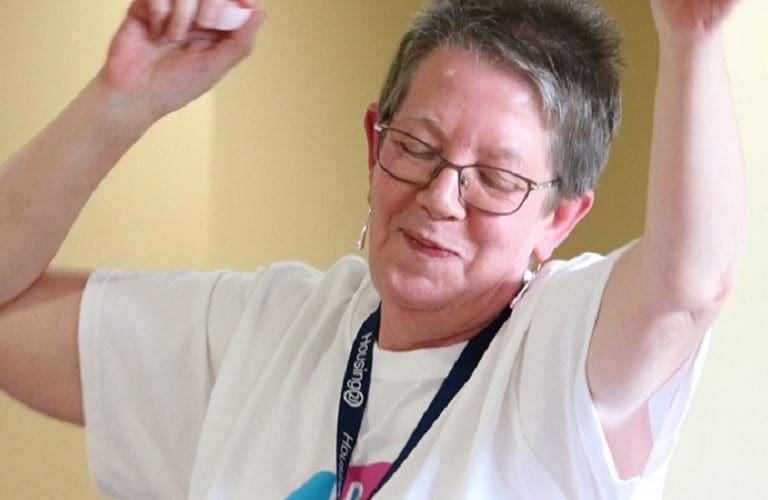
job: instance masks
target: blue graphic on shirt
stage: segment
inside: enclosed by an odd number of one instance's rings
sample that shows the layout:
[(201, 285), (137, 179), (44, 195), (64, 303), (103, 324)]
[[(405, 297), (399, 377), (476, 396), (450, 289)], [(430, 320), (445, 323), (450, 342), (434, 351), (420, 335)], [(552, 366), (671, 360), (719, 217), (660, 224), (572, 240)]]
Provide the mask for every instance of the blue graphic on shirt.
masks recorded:
[[(348, 471), (341, 497), (344, 500), (365, 500), (373, 491), (391, 466), (387, 461), (359, 466), (351, 466)], [(336, 474), (329, 471), (320, 471), (313, 476), (299, 488), (288, 496), (286, 500), (334, 500)]]
[(286, 500), (325, 500), (330, 499), (335, 485), (336, 475), (329, 471), (321, 471), (317, 473), (298, 489), (289, 495)]

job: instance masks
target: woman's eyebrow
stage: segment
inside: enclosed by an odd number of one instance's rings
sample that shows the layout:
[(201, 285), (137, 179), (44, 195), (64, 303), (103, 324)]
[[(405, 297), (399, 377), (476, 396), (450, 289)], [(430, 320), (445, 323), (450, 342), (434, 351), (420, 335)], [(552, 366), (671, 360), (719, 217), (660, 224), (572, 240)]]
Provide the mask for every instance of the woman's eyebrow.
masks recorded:
[(523, 155), (520, 153), (519, 149), (511, 146), (490, 145), (488, 146), (481, 147), (480, 152), (484, 155), (503, 160), (521, 160)]
[(415, 123), (426, 127), (433, 135), (442, 140), (445, 139), (445, 135), (443, 131), (443, 127), (441, 122), (431, 111), (423, 110), (417, 110), (398, 120), (407, 123)]
[[(413, 123), (423, 126), (437, 139), (441, 141), (447, 140), (443, 128), (441, 121), (436, 117), (434, 113), (428, 110), (416, 110), (397, 121), (405, 123)], [(493, 145), (481, 146), (477, 152), (479, 158), (488, 158), (493, 160), (509, 162), (517, 164), (524, 162), (524, 156), (521, 151), (513, 146), (501, 145)], [(420, 139), (427, 140), (427, 138), (419, 137)]]

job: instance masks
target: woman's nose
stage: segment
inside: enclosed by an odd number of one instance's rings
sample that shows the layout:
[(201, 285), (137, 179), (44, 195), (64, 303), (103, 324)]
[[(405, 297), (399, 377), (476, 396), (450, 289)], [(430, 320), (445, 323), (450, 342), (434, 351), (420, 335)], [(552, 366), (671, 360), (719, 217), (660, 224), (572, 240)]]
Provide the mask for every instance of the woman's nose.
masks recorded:
[(416, 199), (430, 214), (435, 219), (463, 219), (466, 215), (466, 210), (465, 205), (461, 197), (459, 186), (460, 174), (456, 169), (449, 167), (444, 167), (438, 174), (427, 186), (421, 189), (417, 194)]

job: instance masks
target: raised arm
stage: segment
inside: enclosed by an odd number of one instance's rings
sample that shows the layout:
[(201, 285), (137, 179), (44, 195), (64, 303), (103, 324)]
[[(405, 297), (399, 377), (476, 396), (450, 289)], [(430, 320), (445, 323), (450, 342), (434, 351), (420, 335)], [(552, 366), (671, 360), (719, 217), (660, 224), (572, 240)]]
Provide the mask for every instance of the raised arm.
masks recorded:
[(32, 407), (53, 416), (75, 422), (82, 422), (77, 346), (77, 309), (88, 273), (58, 273), (45, 271), (91, 194), (124, 153), (154, 122), (204, 93), (249, 52), (257, 29), (264, 16), (245, 0), (239, 5), (227, 0), (135, 0), (115, 36), (102, 70), (52, 123), (0, 168), (0, 361), (0, 388)]
[(727, 297), (744, 248), (746, 219), (744, 173), (738, 131), (724, 56), (722, 24), (739, 0), (651, 0), (660, 42), (660, 51), (645, 230), (639, 243), (619, 259), (607, 284), (589, 352), (587, 371), (590, 388), (620, 474), (626, 478), (641, 473), (649, 455), (652, 442), (648, 419), (647, 399), (694, 353)]

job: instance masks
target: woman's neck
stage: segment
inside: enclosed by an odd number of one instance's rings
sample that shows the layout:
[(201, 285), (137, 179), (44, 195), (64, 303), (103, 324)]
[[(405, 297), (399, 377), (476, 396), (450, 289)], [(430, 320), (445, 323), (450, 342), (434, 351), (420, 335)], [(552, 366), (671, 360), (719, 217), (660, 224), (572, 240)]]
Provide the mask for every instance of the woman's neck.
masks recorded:
[(508, 307), (522, 285), (518, 284), (509, 291), (496, 291), (480, 299), (436, 309), (416, 309), (398, 306), (385, 300), (382, 301), (380, 326), (378, 344), (381, 349), (393, 351), (404, 351), (435, 347), (442, 347), (467, 341), (481, 331), (497, 317), (504, 308)]

